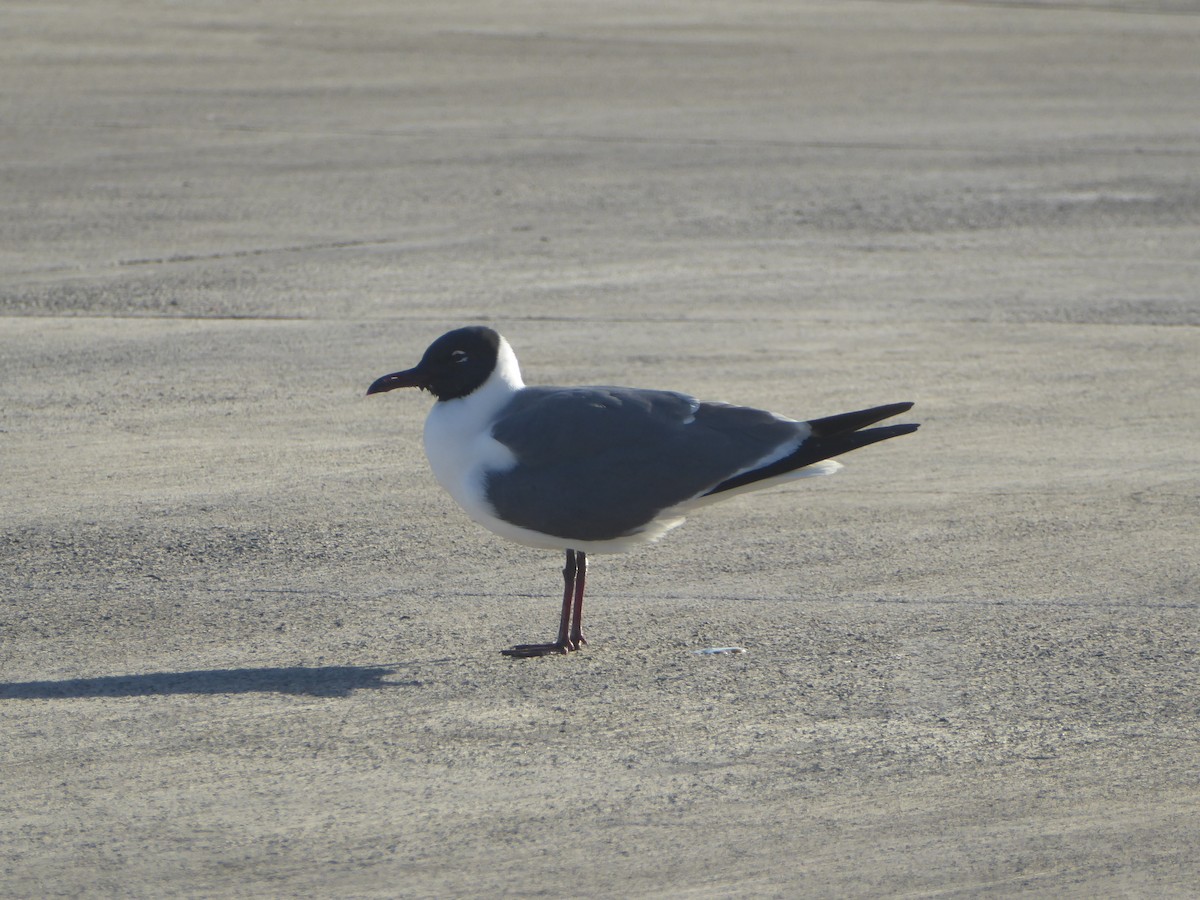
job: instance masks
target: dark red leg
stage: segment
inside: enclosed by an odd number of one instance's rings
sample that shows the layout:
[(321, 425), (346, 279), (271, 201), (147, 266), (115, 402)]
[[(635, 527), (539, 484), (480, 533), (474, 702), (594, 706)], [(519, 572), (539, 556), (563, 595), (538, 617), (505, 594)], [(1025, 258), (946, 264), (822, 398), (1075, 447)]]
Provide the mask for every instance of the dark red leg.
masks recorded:
[[(580, 632), (584, 578), (586, 567), (586, 557), (584, 553), (567, 549), (563, 572), (564, 592), (559, 631), (556, 639), (553, 643), (524, 644), (500, 651), (506, 655), (520, 657), (533, 657), (557, 653), (564, 654), (579, 647), (584, 641)], [(572, 614), (574, 608), (575, 624), (572, 628)]]
[(565, 563), (563, 569), (564, 591), (559, 631), (554, 645), (566, 648), (562, 652), (574, 649), (569, 642), (570, 625), (575, 587), (579, 574), (575, 551), (567, 550)]
[(574, 587), (574, 600), (572, 622), (569, 640), (572, 649), (576, 650), (587, 643), (582, 633), (582, 612), (587, 570), (587, 560), (585, 552), (580, 551), (576, 552), (576, 573)]

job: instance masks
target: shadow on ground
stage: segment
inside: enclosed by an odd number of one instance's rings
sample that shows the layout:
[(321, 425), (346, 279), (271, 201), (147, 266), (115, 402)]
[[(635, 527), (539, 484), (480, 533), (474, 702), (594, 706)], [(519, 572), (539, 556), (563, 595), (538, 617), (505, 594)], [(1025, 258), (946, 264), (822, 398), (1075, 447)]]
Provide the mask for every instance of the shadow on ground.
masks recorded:
[(404, 683), (384, 681), (385, 677), (394, 673), (396, 669), (384, 667), (332, 666), (314, 667), (286, 667), (227, 669), (152, 673), (57, 680), (0, 683), (0, 700), (147, 696), (187, 694), (207, 695), (249, 693), (275, 693), (321, 697), (344, 697), (357, 690), (400, 686)]

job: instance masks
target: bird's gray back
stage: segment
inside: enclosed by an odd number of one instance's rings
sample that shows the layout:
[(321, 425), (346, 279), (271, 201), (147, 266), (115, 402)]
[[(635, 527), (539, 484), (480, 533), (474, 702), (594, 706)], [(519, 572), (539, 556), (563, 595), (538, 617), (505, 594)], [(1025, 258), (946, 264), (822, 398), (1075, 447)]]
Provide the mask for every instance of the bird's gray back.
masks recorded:
[(696, 497), (735, 474), (788, 447), (794, 447), (807, 433), (807, 426), (755, 409), (700, 401), (681, 393), (615, 387), (531, 388), (522, 389), (496, 419), (491, 434), (514, 454), (518, 464), (508, 470), (489, 473), (486, 484), (487, 498), (501, 518), (526, 528), (568, 539), (600, 542), (637, 533), (662, 511)]

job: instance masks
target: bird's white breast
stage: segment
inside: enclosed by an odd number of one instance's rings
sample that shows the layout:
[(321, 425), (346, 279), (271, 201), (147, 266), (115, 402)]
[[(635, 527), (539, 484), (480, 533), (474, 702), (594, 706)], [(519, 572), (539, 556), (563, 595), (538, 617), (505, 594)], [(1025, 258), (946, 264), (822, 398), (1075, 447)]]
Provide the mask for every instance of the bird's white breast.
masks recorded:
[(496, 520), (494, 511), (487, 502), (484, 487), (487, 472), (512, 468), (517, 461), (510, 450), (491, 436), (491, 423), (497, 414), (523, 386), (516, 359), (507, 343), (502, 338), (496, 367), (485, 383), (466, 397), (436, 402), (426, 419), (423, 436), (425, 451), (432, 470), (439, 483), (472, 518), (490, 528)]

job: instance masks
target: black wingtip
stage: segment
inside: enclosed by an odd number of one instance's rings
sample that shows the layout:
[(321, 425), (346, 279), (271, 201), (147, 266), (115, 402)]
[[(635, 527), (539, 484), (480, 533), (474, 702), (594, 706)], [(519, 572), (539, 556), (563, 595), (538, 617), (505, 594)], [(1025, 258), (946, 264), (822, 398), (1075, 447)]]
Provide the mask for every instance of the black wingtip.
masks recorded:
[(875, 423), (910, 410), (914, 406), (913, 402), (907, 401), (811, 420), (808, 422), (815, 437), (830, 437), (857, 431)]
[(843, 441), (844, 447), (831, 454), (835, 456), (856, 449), (885, 440), (913, 433), (920, 427), (918, 423), (905, 423), (866, 429), (837, 437), (832, 444)]
[(914, 405), (910, 401), (810, 421), (813, 432), (794, 453), (761, 468), (740, 474), (717, 485), (705, 494), (710, 495), (737, 488), (807, 466), (881, 441), (915, 432), (920, 427), (918, 423), (902, 423), (860, 430), (873, 423), (908, 410)]

